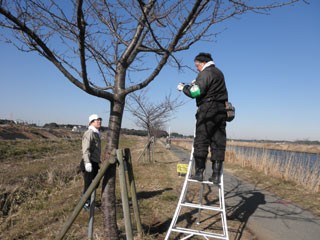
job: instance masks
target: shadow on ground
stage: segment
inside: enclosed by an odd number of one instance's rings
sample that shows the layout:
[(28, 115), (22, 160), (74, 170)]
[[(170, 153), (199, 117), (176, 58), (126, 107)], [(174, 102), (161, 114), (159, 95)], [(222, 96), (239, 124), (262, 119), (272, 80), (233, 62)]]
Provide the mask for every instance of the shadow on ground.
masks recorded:
[(160, 195), (164, 192), (173, 190), (173, 188), (165, 188), (165, 189), (154, 191), (146, 191), (138, 192), (137, 195), (138, 200), (141, 199), (147, 199), (152, 198), (158, 195)]

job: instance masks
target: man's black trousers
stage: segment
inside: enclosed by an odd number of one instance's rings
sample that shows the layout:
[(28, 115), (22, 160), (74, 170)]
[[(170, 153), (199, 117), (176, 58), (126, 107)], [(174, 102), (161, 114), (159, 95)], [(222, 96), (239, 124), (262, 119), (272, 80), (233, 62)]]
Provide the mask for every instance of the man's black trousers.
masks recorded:
[(226, 123), (225, 119), (226, 117), (226, 113), (222, 111), (218, 111), (217, 108), (208, 110), (199, 108), (196, 117), (197, 117), (196, 128), (196, 135), (194, 141), (194, 155), (196, 166), (196, 168), (205, 168), (205, 164), (208, 154), (208, 148), (210, 145), (211, 159), (212, 162), (217, 161), (224, 161), (225, 152), (226, 144)]
[(80, 168), (83, 174), (84, 183), (84, 187), (83, 194), (86, 192), (94, 178), (95, 178), (98, 172), (99, 168), (99, 164), (94, 162), (90, 162), (92, 163), (92, 171), (90, 172), (85, 171), (84, 161), (82, 160), (80, 164)]

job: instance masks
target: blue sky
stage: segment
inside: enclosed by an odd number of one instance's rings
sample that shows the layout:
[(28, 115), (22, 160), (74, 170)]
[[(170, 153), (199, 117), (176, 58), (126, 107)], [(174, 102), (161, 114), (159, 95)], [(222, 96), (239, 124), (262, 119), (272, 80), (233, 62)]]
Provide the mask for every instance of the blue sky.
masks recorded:
[[(217, 37), (214, 42), (202, 42), (185, 52), (181, 56), (186, 64), (193, 67), (193, 60), (195, 55), (200, 52), (210, 52), (216, 64), (224, 73), (229, 93), (229, 99), (236, 108), (236, 119), (227, 126), (228, 138), (250, 139), (295, 140), (299, 139), (320, 140), (320, 129), (319, 125), (320, 113), (320, 60), (320, 1), (311, 0), (309, 5), (299, 3), (292, 7), (274, 9), (270, 15), (248, 14), (216, 26), (214, 30), (219, 32), (224, 29)], [(10, 45), (0, 42), (0, 67), (1, 71), (0, 82), (0, 119), (22, 120), (41, 125), (49, 122), (83, 124), (87, 124), (87, 117), (92, 113), (97, 113), (105, 119), (103, 125), (107, 126), (107, 120), (109, 113), (109, 102), (89, 95), (81, 91), (62, 76), (51, 63), (35, 54), (22, 53)], [(179, 82), (189, 82), (197, 76), (191, 71), (180, 72), (170, 67), (166, 67), (156, 79), (148, 86), (150, 101), (160, 101), (165, 94), (181, 95), (181, 99), (186, 100), (186, 104), (175, 113), (175, 118), (168, 123), (167, 130), (184, 134), (192, 135), (195, 121), (194, 115), (196, 111), (195, 103), (177, 91), (176, 87)], [(134, 122), (128, 113), (125, 113), (122, 127), (135, 128)]]

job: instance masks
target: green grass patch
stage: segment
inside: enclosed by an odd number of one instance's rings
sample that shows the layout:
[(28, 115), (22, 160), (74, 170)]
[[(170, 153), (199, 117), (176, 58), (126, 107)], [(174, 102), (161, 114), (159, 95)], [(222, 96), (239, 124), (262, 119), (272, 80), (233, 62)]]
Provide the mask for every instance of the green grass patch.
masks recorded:
[(161, 197), (161, 201), (172, 202), (176, 202), (178, 199), (177, 195), (173, 192), (164, 192)]

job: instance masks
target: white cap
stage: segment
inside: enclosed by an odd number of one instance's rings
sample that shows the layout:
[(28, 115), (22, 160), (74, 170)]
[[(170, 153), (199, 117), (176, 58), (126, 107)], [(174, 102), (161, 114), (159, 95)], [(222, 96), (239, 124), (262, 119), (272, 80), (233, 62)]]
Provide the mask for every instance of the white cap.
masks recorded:
[(102, 120), (103, 119), (96, 114), (93, 114), (89, 116), (89, 124), (93, 121), (98, 119)]

